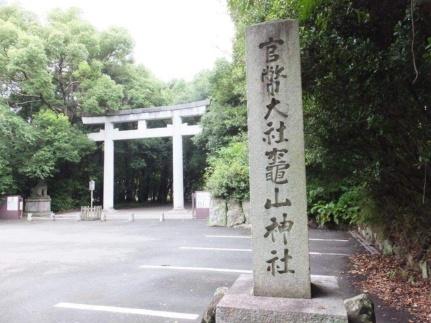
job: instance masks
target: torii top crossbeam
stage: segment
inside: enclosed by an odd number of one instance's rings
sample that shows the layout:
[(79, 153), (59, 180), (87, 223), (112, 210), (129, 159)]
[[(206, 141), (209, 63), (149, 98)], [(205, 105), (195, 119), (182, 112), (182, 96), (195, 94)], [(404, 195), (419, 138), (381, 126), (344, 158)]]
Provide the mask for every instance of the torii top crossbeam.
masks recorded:
[[(174, 135), (174, 128), (179, 125), (175, 123), (176, 119), (184, 117), (200, 116), (204, 114), (210, 102), (209, 100), (203, 100), (194, 102), (170, 106), (166, 106), (146, 108), (121, 110), (109, 113), (103, 116), (82, 117), (83, 124), (105, 124), (105, 130), (101, 130), (96, 133), (90, 133), (89, 138), (95, 141), (104, 141), (108, 135), (113, 140), (135, 139), (159, 137), (166, 137)], [(108, 134), (110, 126), (106, 127), (107, 124), (128, 123), (131, 122), (138, 122), (138, 130), (120, 130), (113, 128), (110, 134)], [(147, 129), (146, 124), (146, 120), (165, 120), (172, 119), (172, 125), (166, 125), (168, 127)], [(181, 123), (181, 135), (194, 135), (200, 133), (201, 129), (199, 125), (189, 125)]]
[[(173, 137), (173, 203), (174, 209), (184, 209), (183, 182), (183, 159), (182, 136), (196, 135), (202, 131), (200, 125), (189, 125), (186, 123), (182, 123), (182, 117), (202, 116), (210, 103), (209, 99), (200, 101), (170, 106), (153, 107), (149, 108), (121, 110), (109, 113), (103, 116), (96, 116), (82, 117), (83, 124), (104, 124), (104, 129), (97, 132), (88, 134), (89, 138), (95, 141), (104, 141), (104, 182), (103, 205), (105, 210), (113, 209), (114, 185), (114, 140), (140, 139), (144, 138), (167, 137)], [(147, 120), (165, 120), (172, 119), (172, 124), (165, 127), (155, 128), (147, 128)], [(137, 122), (137, 129), (133, 130), (120, 130), (115, 128), (115, 124)]]

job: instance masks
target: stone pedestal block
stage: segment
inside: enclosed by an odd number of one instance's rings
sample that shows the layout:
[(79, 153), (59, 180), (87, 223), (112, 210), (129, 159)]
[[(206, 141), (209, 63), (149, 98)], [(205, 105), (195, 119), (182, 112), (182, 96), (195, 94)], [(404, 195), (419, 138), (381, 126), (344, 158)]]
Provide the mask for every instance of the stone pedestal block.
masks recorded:
[(226, 226), (227, 218), (226, 202), (222, 199), (212, 198), (209, 213), (208, 225), (211, 226)]
[(311, 276), (312, 286), (312, 299), (306, 299), (253, 296), (253, 280), (252, 275), (241, 275), (222, 299), (217, 306), (216, 313), (216, 323), (279, 323), (292, 322), (299, 323), (303, 322), (312, 323), (348, 323), (347, 313), (342, 299), (337, 296), (338, 283), (335, 277), (327, 276)]
[(227, 202), (227, 226), (230, 227), (241, 224), (245, 222), (245, 219), (243, 211), (238, 201), (232, 201), (232, 200)]
[(44, 197), (31, 197), (26, 199), (25, 202), (25, 214), (32, 213), (32, 216), (50, 216), (51, 214), (51, 199), (48, 195)]
[(246, 224), (250, 224), (250, 201), (242, 201), (242, 208), (244, 215)]

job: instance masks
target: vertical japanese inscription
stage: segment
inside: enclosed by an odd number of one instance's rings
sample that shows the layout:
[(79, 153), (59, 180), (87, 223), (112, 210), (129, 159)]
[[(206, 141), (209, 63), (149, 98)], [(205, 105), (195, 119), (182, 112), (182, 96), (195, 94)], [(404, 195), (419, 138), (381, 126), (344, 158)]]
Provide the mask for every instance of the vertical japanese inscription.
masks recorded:
[[(285, 85), (281, 83), (283, 78), (286, 79), (287, 75), (281, 73), (286, 69), (283, 65), (279, 65), (279, 50), (283, 50), (284, 41), (281, 39), (276, 39), (269, 37), (267, 41), (263, 42), (258, 45), (259, 49), (265, 50), (265, 61), (268, 65), (264, 66), (261, 73), (261, 82), (264, 83), (264, 87), (266, 94), (271, 100), (266, 107), (266, 113), (264, 119), (269, 121), (266, 126), (271, 127), (264, 132), (263, 140), (268, 146), (268, 150), (264, 152), (268, 160), (265, 168), (266, 176), (266, 180), (276, 184), (274, 203), (268, 198), (264, 205), (265, 209), (287, 207), (292, 205), (288, 197), (281, 202), (278, 201), (279, 188), (276, 186), (288, 184), (288, 171), (289, 165), (286, 158), (289, 149), (284, 148), (287, 141), (284, 134), (286, 127), (284, 121), (278, 120), (288, 118), (288, 114), (280, 110), (277, 106), (282, 103), (283, 98), (278, 96), (280, 89)], [(284, 257), (278, 257), (276, 246), (270, 252), (270, 258), (265, 262), (268, 263), (267, 270), (272, 276), (286, 274), (292, 274), (296, 272), (289, 268), (289, 261), (293, 258), (289, 254), (287, 234), (291, 229), (295, 222), (286, 220), (287, 213), (283, 213), (283, 218), (282, 225), (278, 224), (276, 215), (270, 219), (272, 224), (265, 226), (266, 232), (263, 238), (268, 238), (270, 232), (272, 242), (277, 242), (273, 231), (283, 232)], [(290, 223), (287, 231), (285, 226), (285, 223)], [(274, 123), (279, 124), (278, 128), (273, 127)], [(273, 134), (274, 130), (279, 135)], [(283, 269), (279, 270), (281, 266)]]
[(305, 195), (305, 170), (303, 144), (301, 84), (300, 75), (298, 29), (296, 21), (286, 20), (277, 22), (256, 25), (247, 29), (247, 82), (250, 165), (251, 218), (253, 230), (254, 294), (262, 296), (293, 297), (310, 298), (310, 286), (308, 248), (308, 236)]

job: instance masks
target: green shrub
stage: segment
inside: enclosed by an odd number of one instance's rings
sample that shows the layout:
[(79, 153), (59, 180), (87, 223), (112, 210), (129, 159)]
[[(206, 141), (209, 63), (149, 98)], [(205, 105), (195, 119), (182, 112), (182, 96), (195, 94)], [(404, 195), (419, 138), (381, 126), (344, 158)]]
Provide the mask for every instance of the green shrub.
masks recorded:
[(53, 212), (57, 212), (61, 211), (70, 210), (77, 207), (77, 204), (71, 196), (66, 194), (62, 194), (52, 197), (51, 203), (51, 207)]
[(357, 224), (362, 222), (360, 210), (360, 204), (363, 197), (363, 192), (361, 188), (353, 188), (346, 191), (340, 196), (338, 200), (329, 202), (323, 201), (318, 202), (311, 207), (310, 213), (316, 216), (316, 221), (321, 225), (332, 223), (338, 224)]
[(226, 147), (219, 149), (215, 155), (208, 158), (209, 167), (207, 168), (205, 176), (207, 189), (216, 197), (227, 199), (234, 199), (240, 201), (245, 200), (249, 198), (249, 178), (248, 155), (247, 142), (244, 140), (232, 142)]
[(51, 198), (51, 207), (53, 212), (65, 211), (78, 208), (82, 205), (82, 206), (89, 205), (89, 196), (90, 196), (87, 185), (87, 182), (78, 176), (74, 175), (78, 172), (72, 172), (71, 178), (66, 178), (65, 174), (63, 174), (61, 180), (54, 178), (48, 181), (48, 192)]

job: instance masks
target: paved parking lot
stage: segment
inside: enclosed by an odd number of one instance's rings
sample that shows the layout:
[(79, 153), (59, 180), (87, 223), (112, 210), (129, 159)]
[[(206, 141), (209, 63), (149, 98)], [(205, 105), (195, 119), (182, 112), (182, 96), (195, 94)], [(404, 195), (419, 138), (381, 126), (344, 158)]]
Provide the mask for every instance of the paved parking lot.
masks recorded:
[[(43, 221), (0, 221), (0, 322), (14, 323), (53, 322), (198, 322), (215, 289), (221, 286), (230, 286), (241, 273), (251, 271), (251, 243), (249, 230), (207, 227), (204, 220), (168, 220), (164, 222), (148, 219), (139, 219), (131, 223), (119, 219), (105, 222), (78, 222), (73, 220)], [(340, 276), (347, 263), (347, 255), (360, 248), (348, 233), (310, 230), (311, 274)]]

